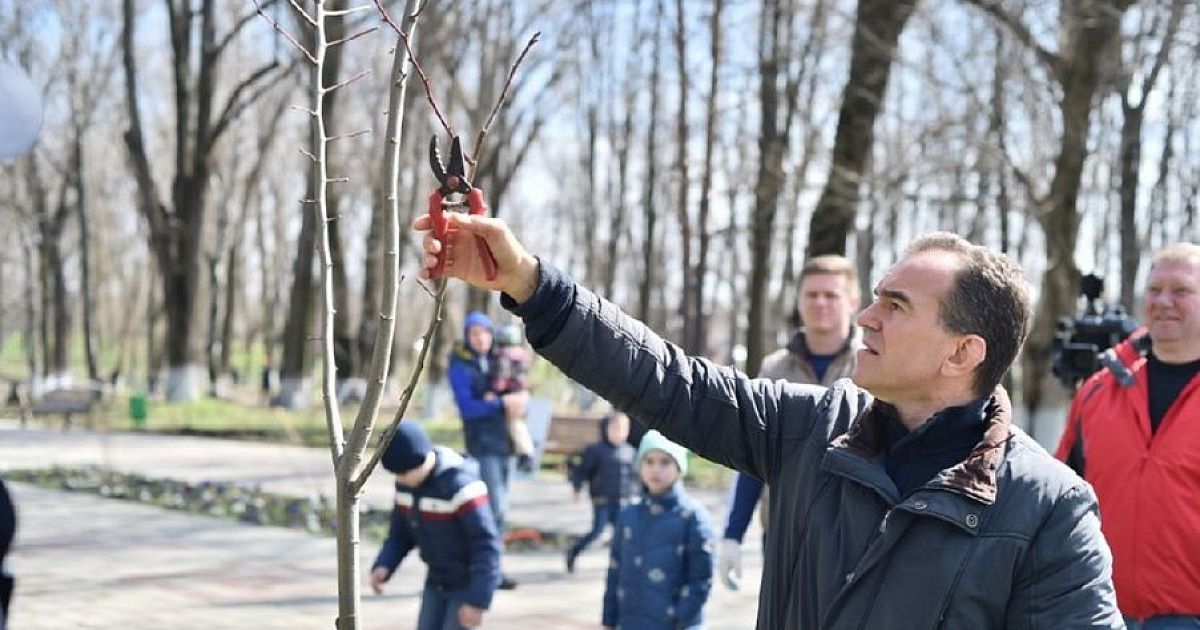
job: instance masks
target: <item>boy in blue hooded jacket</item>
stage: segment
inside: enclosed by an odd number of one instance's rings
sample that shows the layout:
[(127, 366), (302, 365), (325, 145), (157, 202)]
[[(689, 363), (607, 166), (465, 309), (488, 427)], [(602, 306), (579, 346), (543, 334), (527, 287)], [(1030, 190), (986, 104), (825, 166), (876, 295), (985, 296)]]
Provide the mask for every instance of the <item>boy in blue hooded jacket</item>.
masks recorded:
[(567, 572), (573, 573), (577, 557), (586, 547), (601, 535), (607, 526), (615, 526), (620, 509), (635, 494), (639, 484), (633, 470), (635, 451), (626, 441), (629, 435), (630, 423), (628, 416), (620, 412), (614, 412), (604, 417), (600, 422), (600, 439), (586, 448), (578, 465), (572, 467), (569, 477), (574, 491), (574, 499), (578, 500), (582, 486), (587, 483), (593, 510), (593, 522), (590, 531), (569, 547), (566, 556)]
[(713, 570), (713, 537), (708, 515), (704, 508), (684, 492), (681, 480), (687, 469), (687, 451), (652, 429), (643, 437), (638, 450), (637, 467), (644, 489), (642, 500), (621, 509), (611, 547), (611, 556), (604, 599), (602, 623), (604, 627), (625, 630), (696, 630), (704, 627), (702, 610), (711, 590)]

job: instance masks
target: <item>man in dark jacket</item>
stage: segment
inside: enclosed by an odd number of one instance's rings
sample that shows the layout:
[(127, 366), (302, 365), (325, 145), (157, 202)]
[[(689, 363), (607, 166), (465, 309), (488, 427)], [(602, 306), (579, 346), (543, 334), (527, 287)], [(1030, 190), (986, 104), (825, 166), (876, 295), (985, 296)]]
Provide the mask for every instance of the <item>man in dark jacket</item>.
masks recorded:
[(378, 594), (412, 548), (419, 547), (421, 559), (428, 567), (417, 626), (418, 630), (440, 630), (478, 627), (499, 583), (499, 537), (487, 498), (487, 487), (479, 480), (473, 463), (451, 450), (433, 446), (424, 430), (413, 421), (400, 423), (396, 434), (381, 459), (383, 467), (396, 475), (396, 496), (389, 533), (373, 566), (370, 578), (373, 590)]
[[(909, 630), (914, 628), (1039, 629), (1122, 628), (1111, 581), (1111, 553), (1100, 532), (1095, 497), (1090, 487), (1012, 424), (1012, 406), (1000, 383), (1027, 334), (1031, 308), (1022, 270), (1007, 257), (943, 232), (918, 239), (875, 287), (876, 300), (857, 317), (865, 335), (853, 376), (828, 388), (751, 379), (731, 369), (686, 354), (616, 308), (528, 253), (500, 219), (454, 216), (457, 229), (445, 244), (426, 235), (424, 276), (443, 254), (449, 274), (477, 286), (503, 291), (502, 304), (523, 318), (532, 346), (556, 366), (627, 413), (706, 458), (758, 476), (771, 487), (768, 549), (759, 608), (758, 628)], [(483, 237), (498, 264), (499, 273), (489, 281), (472, 240)], [(415, 230), (429, 230), (427, 215), (414, 221)]]

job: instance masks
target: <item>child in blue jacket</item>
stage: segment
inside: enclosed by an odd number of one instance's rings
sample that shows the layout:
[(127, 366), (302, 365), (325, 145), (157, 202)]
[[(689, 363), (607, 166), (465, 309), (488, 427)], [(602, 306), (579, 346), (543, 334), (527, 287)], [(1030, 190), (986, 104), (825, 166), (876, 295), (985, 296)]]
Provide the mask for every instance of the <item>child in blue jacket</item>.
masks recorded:
[(416, 630), (453, 630), (478, 627), (500, 581), (499, 563), (500, 539), (489, 505), (486, 487), (480, 479), (474, 463), (451, 450), (433, 446), (424, 430), (413, 421), (402, 422), (381, 460), (383, 467), (396, 475), (396, 499), (388, 536), (374, 563), (370, 577), (372, 589), (379, 594), (410, 549), (420, 546), (420, 557), (428, 567)]
[(586, 448), (578, 465), (571, 470), (570, 478), (577, 501), (583, 484), (587, 483), (593, 509), (593, 523), (590, 531), (571, 545), (566, 554), (566, 566), (569, 573), (574, 571), (575, 562), (580, 552), (601, 535), (608, 525), (615, 525), (620, 509), (636, 491), (637, 479), (633, 474), (634, 449), (626, 441), (629, 434), (629, 417), (617, 411), (603, 418), (600, 423), (600, 439)]
[(605, 628), (627, 630), (703, 629), (702, 609), (710, 593), (713, 573), (712, 532), (706, 510), (684, 492), (681, 480), (687, 468), (686, 450), (656, 432), (650, 431), (643, 437), (638, 450), (637, 466), (644, 489), (642, 500), (621, 509), (611, 547), (611, 559), (604, 599), (602, 624)]

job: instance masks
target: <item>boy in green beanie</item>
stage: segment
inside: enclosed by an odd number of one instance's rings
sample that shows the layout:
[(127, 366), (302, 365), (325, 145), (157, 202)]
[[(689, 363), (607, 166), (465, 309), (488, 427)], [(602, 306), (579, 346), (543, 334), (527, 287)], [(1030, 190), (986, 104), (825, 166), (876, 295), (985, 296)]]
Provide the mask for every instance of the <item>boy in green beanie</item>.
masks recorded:
[(640, 443), (636, 465), (644, 490), (641, 500), (623, 508), (619, 516), (611, 547), (611, 558), (604, 599), (602, 624), (606, 627), (625, 630), (694, 629), (703, 627), (702, 609), (711, 589), (713, 566), (711, 525), (705, 508), (685, 493), (681, 480), (687, 469), (687, 451), (655, 431), (648, 431)]

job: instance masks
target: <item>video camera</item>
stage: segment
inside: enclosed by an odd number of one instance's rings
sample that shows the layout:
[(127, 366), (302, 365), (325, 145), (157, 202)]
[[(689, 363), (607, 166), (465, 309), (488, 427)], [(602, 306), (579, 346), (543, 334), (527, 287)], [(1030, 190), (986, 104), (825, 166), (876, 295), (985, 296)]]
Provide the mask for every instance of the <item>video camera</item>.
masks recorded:
[(1078, 383), (1091, 375), (1102, 367), (1102, 353), (1126, 338), (1137, 328), (1137, 324), (1120, 305), (1102, 303), (1100, 299), (1104, 289), (1104, 279), (1094, 274), (1086, 274), (1081, 281), (1080, 295), (1087, 299), (1082, 313), (1074, 318), (1062, 317), (1056, 326), (1053, 348), (1052, 373), (1069, 389), (1074, 390)]

